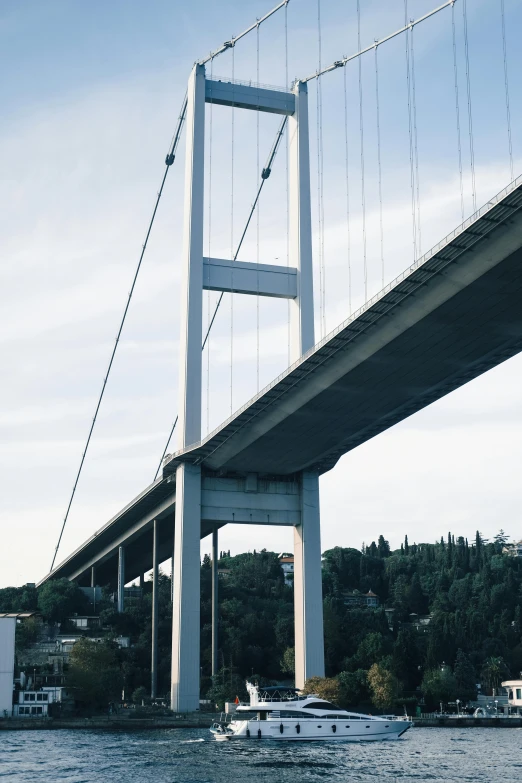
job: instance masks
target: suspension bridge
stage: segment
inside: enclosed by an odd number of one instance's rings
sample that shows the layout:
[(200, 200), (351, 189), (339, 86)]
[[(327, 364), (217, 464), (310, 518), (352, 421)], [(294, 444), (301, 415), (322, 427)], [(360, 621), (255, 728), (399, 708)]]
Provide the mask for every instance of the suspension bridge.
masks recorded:
[[(124, 609), (124, 585), (154, 569), (152, 695), (156, 692), (157, 579), (159, 562), (173, 558), (172, 708), (180, 712), (199, 708), (199, 603), (200, 539), (212, 534), (213, 592), (213, 674), (217, 671), (218, 637), (218, 530), (226, 524), (283, 525), (294, 529), (296, 687), (313, 675), (324, 675), (322, 615), (319, 476), (334, 467), (341, 456), (522, 350), (522, 178), (514, 179), (514, 170), (504, 2), (499, 7), (504, 77), (506, 148), (511, 182), (478, 209), (476, 183), (466, 0), (450, 0), (415, 20), (409, 20), (406, 2), (404, 26), (364, 47), (361, 42), (359, 1), (355, 7), (358, 24), (358, 51), (322, 67), (320, 1), (318, 5), (319, 64), (314, 72), (280, 89), (236, 79), (233, 59), (231, 78), (214, 78), (213, 61), (253, 33), (259, 50), (259, 27), (281, 11), (284, 15), (286, 39), (288, 0), (194, 66), (168, 157), (163, 180), (59, 538), (50, 573), (42, 580), (65, 577), (86, 586), (117, 585), (119, 611)], [(179, 364), (178, 414), (154, 481), (95, 534), (55, 567), (55, 561), (167, 174), (174, 163), (183, 128), (186, 136)], [(450, 54), (454, 73), (456, 161), (461, 224), (423, 255), (414, 30), (445, 14), (449, 17)], [(234, 412), (232, 355), (230, 417), (203, 435), (204, 383), (204, 350), (211, 354), (210, 334), (225, 296), (247, 296), (288, 302), (288, 368)], [(322, 81), (356, 63), (360, 150), (362, 305), (353, 311), (351, 286), (356, 260), (350, 249), (350, 183), (346, 135), (346, 245), (347, 257), (346, 316), (336, 328), (327, 333), (326, 266)], [(258, 187), (239, 242), (226, 257), (205, 255), (205, 176), (210, 177), (206, 149), (214, 105), (282, 117), (265, 166), (258, 166)], [(411, 206), (411, 243), (400, 275), (385, 283), (378, 50), (397, 38), (404, 41)], [(257, 217), (263, 189), (277, 163), (276, 156), (284, 138), (287, 142), (287, 264), (261, 263), (260, 258), (240, 261), (239, 252), (251, 222)], [(365, 179), (363, 57), (375, 57), (375, 105), (381, 290), (370, 296), (366, 213), (368, 185)], [(316, 83), (317, 229), (312, 216), (309, 86)], [(464, 174), (458, 65), (460, 54), (465, 64), (470, 176)], [(219, 292), (213, 308), (208, 306), (206, 330), (203, 291)], [(456, 34), (455, 9), (461, 9), (462, 51)], [(472, 212), (465, 220), (464, 189), (471, 190)], [(317, 260), (319, 288), (314, 297), (314, 256)], [(178, 448), (167, 454), (174, 430)], [(349, 107), (345, 81), (345, 127)], [(316, 343), (315, 326), (318, 321), (320, 337)]]

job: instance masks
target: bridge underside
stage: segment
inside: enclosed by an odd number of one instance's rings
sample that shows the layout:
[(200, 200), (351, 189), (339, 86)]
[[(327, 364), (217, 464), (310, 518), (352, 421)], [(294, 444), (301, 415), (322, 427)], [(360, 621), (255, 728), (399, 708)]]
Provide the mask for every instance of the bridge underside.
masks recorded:
[[(160, 560), (172, 556), (176, 467), (183, 462), (201, 466), (204, 476), (230, 477), (268, 476), (291, 482), (300, 471), (324, 472), (330, 470), (342, 455), (522, 350), (522, 184), (518, 180), (336, 330), (202, 442), (167, 458), (162, 477), (46, 577), (88, 580), (90, 565), (96, 565), (98, 585), (115, 581), (117, 547), (125, 542), (127, 582), (152, 566), (152, 519), (159, 518), (161, 526)], [(216, 526), (233, 520), (225, 518), (202, 520), (202, 538)]]

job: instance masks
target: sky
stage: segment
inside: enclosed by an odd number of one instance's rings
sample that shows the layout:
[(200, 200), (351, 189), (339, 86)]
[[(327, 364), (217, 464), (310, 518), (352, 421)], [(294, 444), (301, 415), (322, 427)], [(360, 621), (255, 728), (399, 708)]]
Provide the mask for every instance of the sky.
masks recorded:
[[(4, 0), (0, 5), (0, 280), (0, 532), (0, 587), (36, 581), (47, 574), (164, 168), (164, 164), (192, 64), (274, 7), (265, 0), (177, 3), (160, 0), (90, 0)], [(449, 532), (473, 538), (477, 529), (489, 538), (502, 528), (515, 539), (522, 538), (519, 467), (522, 455), (522, 360), (519, 355), (346, 455), (321, 481), (322, 547), (363, 545), (383, 534), (396, 548), (407, 534), (410, 541), (432, 541)], [(358, 61), (321, 79), (319, 108), (316, 80), (309, 84), (317, 340), (364, 302), (362, 176), (369, 297), (413, 261), (410, 144), (405, 36), (400, 36), (361, 58), (360, 87)], [(177, 362), (184, 136), (163, 196), (58, 557), (59, 562), (153, 480), (177, 407)], [(461, 0), (454, 7), (464, 210), (465, 218), (473, 212), (469, 104), (471, 112), (476, 200), (478, 208), (511, 181), (511, 160), (515, 176), (522, 172), (521, 87), (517, 76), (522, 65), (517, 33), (522, 22), (522, 0), (504, 0), (512, 143), (510, 160), (499, 0), (468, 0), (469, 94), (468, 98)], [(414, 28), (410, 83), (414, 176), (418, 170), (419, 198), (414, 204), (422, 254), (462, 222), (451, 13), (450, 8)], [(356, 0), (290, 0), (285, 21), (284, 9), (207, 67), (207, 74), (284, 87), (322, 66), (358, 50)], [(212, 429), (286, 368), (288, 360), (287, 303), (226, 295), (204, 356), (203, 435)], [(205, 254), (225, 258), (235, 251), (279, 122), (276, 116), (206, 106)], [(284, 264), (287, 260), (287, 158), (283, 143), (239, 259)], [(292, 550), (292, 530), (229, 525), (220, 532), (220, 547), (234, 553), (253, 549)], [(360, 34), (363, 47), (404, 25), (404, 0), (362, 0)], [(438, 4), (429, 0), (408, 0), (408, 16), (417, 19)], [(204, 293), (204, 325), (217, 295)], [(323, 279), (325, 308), (320, 306)]]

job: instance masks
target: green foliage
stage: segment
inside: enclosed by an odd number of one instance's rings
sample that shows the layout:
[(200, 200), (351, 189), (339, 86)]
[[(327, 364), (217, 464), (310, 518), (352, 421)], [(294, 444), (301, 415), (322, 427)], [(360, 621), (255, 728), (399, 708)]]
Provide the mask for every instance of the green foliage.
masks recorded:
[(283, 654), (283, 658), (281, 662), (281, 672), (292, 675), (295, 673), (295, 647), (288, 647)]
[(369, 694), (367, 676), (367, 670), (361, 668), (352, 672), (344, 671), (337, 676), (340, 685), (339, 702), (339, 706), (346, 708), (355, 708), (369, 699)]
[(458, 688), (457, 681), (449, 666), (443, 666), (439, 668), (426, 671), (422, 683), (422, 690), (428, 707), (432, 709), (436, 708), (440, 702), (445, 703), (455, 700), (458, 695)]
[(397, 680), (393, 673), (381, 665), (374, 663), (368, 671), (367, 678), (371, 694), (371, 698), (372, 702), (378, 709), (383, 710), (389, 709), (393, 704), (398, 695), (399, 685)]
[(134, 704), (141, 705), (143, 701), (147, 698), (148, 694), (147, 690), (144, 686), (140, 686), (136, 688), (132, 694), (132, 700)]
[(476, 685), (477, 681), (474, 667), (470, 658), (461, 648), (457, 653), (454, 670), (454, 674), (456, 680), (458, 697), (464, 701), (476, 699), (477, 691)]
[(487, 658), (483, 665), (481, 674), (482, 680), (488, 689), (491, 690), (499, 687), (501, 682), (509, 676), (509, 671), (503, 658), (499, 656), (492, 656)]
[(34, 618), (28, 618), (16, 624), (15, 635), (15, 648), (17, 653), (26, 649), (38, 640), (39, 630), (39, 624)]
[(67, 677), (67, 686), (73, 694), (76, 701), (93, 708), (102, 708), (107, 706), (110, 702), (119, 700), (123, 683), (123, 675), (118, 662), (116, 649), (108, 642), (94, 642), (87, 638), (81, 638), (72, 649), (69, 669)]
[(36, 588), (32, 586), (27, 585), (20, 587), (8, 587), (0, 589), (0, 612), (18, 612), (35, 611), (38, 606), (38, 600)]
[[(478, 532), (471, 544), (465, 538), (448, 533), (435, 544), (414, 543), (406, 536), (399, 550), (391, 551), (383, 535), (361, 550), (336, 546), (323, 554), (324, 627), (326, 676), (338, 680), (340, 703), (354, 707), (368, 702), (371, 694), (367, 674), (376, 664), (385, 682), (391, 683), (403, 701), (423, 698), (434, 707), (441, 700), (472, 699), (479, 680), (485, 693), (522, 669), (522, 559), (502, 554), (505, 536), (502, 530), (490, 544)], [(254, 671), (269, 684), (294, 678), (294, 628), (293, 587), (285, 584), (277, 553), (264, 551), (236, 555), (222, 553), (219, 564), (224, 574), (219, 577), (219, 628), (218, 651), (222, 675), (211, 680), (211, 561), (205, 557), (201, 567), (201, 694), (211, 693), (218, 703), (234, 699)], [(152, 583), (148, 581), (142, 599), (128, 602), (121, 615), (107, 602), (98, 606), (104, 634), (108, 637), (131, 636), (132, 647), (117, 653), (116, 668), (128, 694), (150, 685)], [(90, 610), (80, 589), (63, 579), (39, 587), (7, 588), (0, 590), (0, 611), (40, 610), (47, 621), (60, 622), (74, 614)], [(159, 575), (158, 693), (166, 696), (170, 688), (171, 616), (171, 579)], [(346, 591), (364, 593), (371, 589), (380, 597), (381, 607), (376, 609), (345, 605)], [(18, 630), (17, 649), (32, 642), (29, 626)]]
[(308, 679), (305, 683), (302, 693), (305, 695), (315, 695), (337, 706), (341, 695), (341, 686), (339, 680), (336, 678), (325, 678), (316, 676)]
[(63, 622), (75, 613), (81, 614), (87, 611), (88, 605), (86, 597), (75, 582), (71, 582), (65, 578), (48, 581), (38, 590), (38, 608), (42, 614), (43, 618), (49, 622)]
[(237, 698), (241, 701), (246, 701), (248, 696), (245, 685), (245, 680), (232, 668), (222, 667), (212, 679), (212, 684), (208, 692), (207, 696), (220, 710), (224, 710), (226, 702), (234, 702)]

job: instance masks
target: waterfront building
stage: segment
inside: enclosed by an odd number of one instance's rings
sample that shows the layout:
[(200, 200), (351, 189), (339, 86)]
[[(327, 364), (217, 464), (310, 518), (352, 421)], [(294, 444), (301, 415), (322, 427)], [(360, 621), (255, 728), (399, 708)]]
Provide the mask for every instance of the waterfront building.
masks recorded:
[(16, 618), (4, 616), (0, 618), (0, 717), (10, 717), (12, 714), (12, 707), (14, 676), (15, 632), (16, 626)]
[(505, 681), (501, 683), (502, 687), (506, 689), (508, 698), (508, 705), (509, 713), (512, 714), (522, 715), (522, 679)]

